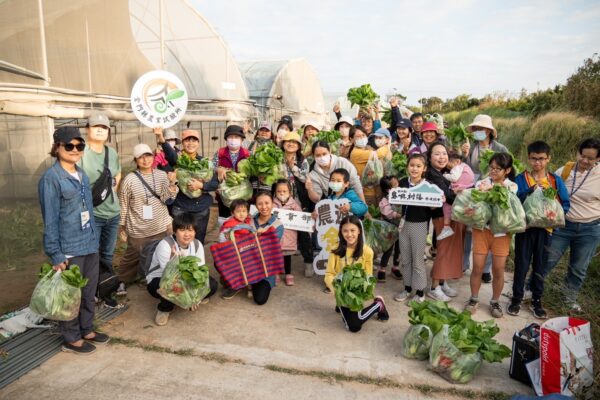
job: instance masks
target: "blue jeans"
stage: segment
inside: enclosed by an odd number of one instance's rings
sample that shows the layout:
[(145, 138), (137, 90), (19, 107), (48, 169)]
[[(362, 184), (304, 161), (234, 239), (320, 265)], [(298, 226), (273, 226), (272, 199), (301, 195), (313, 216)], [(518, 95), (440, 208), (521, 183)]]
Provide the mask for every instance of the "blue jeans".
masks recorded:
[(98, 249), (100, 261), (112, 266), (112, 262), (117, 240), (119, 227), (120, 215), (115, 215), (117, 216), (107, 219), (97, 217), (94, 217), (95, 222), (98, 233), (97, 237), (98, 239)]
[[(472, 232), (467, 230), (465, 233), (464, 245), (463, 262), (463, 272), (469, 270), (471, 267), (470, 263), (470, 259), (472, 247)], [(483, 273), (491, 273), (492, 263), (492, 256), (490, 251), (487, 256), (485, 261)]]
[(549, 250), (547, 262), (544, 271), (544, 276), (547, 276), (556, 265), (568, 248), (570, 248), (570, 254), (567, 274), (565, 278), (565, 284), (566, 288), (565, 293), (566, 300), (572, 303), (576, 301), (586, 275), (588, 267), (593, 257), (600, 242), (600, 219), (589, 223), (574, 223), (567, 220), (565, 228), (555, 229), (553, 236), (552, 246)]

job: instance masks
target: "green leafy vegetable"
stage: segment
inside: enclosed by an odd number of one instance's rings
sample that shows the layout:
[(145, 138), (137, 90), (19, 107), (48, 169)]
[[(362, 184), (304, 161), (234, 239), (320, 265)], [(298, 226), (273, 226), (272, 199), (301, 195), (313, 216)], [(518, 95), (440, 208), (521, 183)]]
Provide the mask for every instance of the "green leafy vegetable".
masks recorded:
[(486, 227), (492, 216), (492, 210), (489, 204), (485, 200), (485, 193), (475, 189), (467, 189), (458, 194), (452, 206), (452, 219), (468, 226), (474, 227), (478, 229), (483, 229)]
[(252, 177), (261, 178), (266, 185), (271, 185), (281, 178), (285, 177), (285, 173), (282, 166), (284, 157), (283, 151), (272, 142), (269, 142), (259, 147), (249, 158), (243, 160), (238, 163), (238, 171), (244, 174), (248, 177)]
[(372, 276), (368, 276), (360, 263), (356, 263), (345, 267), (340, 274), (337, 275), (333, 282), (335, 293), (336, 305), (346, 307), (355, 312), (362, 310), (364, 302), (370, 299), (374, 298), (374, 290), (376, 279)]
[(180, 168), (192, 172), (196, 172), (208, 170), (212, 170), (212, 164), (206, 157), (200, 160), (196, 159), (192, 159), (190, 156), (183, 152), (177, 159), (176, 168)]
[[(487, 149), (480, 152), (479, 157), (479, 168), (482, 176), (486, 176), (489, 171), (489, 164), (491, 158), (495, 152), (489, 149)], [(513, 165), (513, 169), (516, 176), (526, 170), (521, 161), (517, 158), (510, 152), (506, 154), (508, 154), (512, 157)]]
[(195, 256), (187, 256), (183, 257), (175, 257), (167, 263), (159, 284), (159, 294), (166, 299), (179, 306), (185, 309), (189, 308), (200, 303), (203, 298), (210, 292), (209, 277), (208, 267), (205, 265), (200, 265), (200, 259)]
[(189, 157), (186, 153), (182, 153), (177, 159), (176, 168), (176, 174), (180, 190), (186, 195), (191, 198), (199, 198), (202, 194), (202, 188), (194, 191), (189, 190), (188, 185), (191, 179), (196, 179), (205, 182), (210, 181), (212, 178), (214, 173), (212, 164), (208, 159), (204, 158), (200, 160)]
[(444, 132), (451, 145), (455, 146), (460, 145), (468, 141), (473, 138), (472, 134), (466, 130), (465, 126), (461, 122), (458, 124), (451, 128), (444, 129)]
[(350, 102), (351, 102), (351, 106), (358, 105), (361, 110), (363, 110), (374, 104), (380, 97), (372, 89), (370, 84), (364, 84), (359, 87), (351, 88), (348, 90), (347, 97)]
[(558, 194), (558, 191), (555, 189), (551, 187), (547, 187), (549, 188), (543, 189), (543, 193), (544, 197), (550, 200), (555, 200)]
[(433, 333), (429, 327), (421, 324), (411, 325), (405, 334), (402, 345), (402, 355), (407, 358), (423, 360), (428, 358), (429, 354), (429, 349), (431, 345), (433, 337)]
[(401, 152), (394, 152), (393, 156), (391, 161), (397, 177), (403, 177), (407, 175), (407, 169), (408, 159), (407, 155)]
[(493, 234), (508, 233), (515, 233), (524, 232), (526, 228), (526, 217), (524, 209), (518, 197), (513, 193), (507, 191), (508, 195), (508, 204), (507, 208), (501, 207), (497, 204), (492, 204), (492, 218), (490, 222), (490, 228)]
[(373, 204), (372, 204), (368, 206), (368, 211), (370, 215), (374, 218), (379, 218), (381, 217), (381, 213), (379, 208), (377, 205)]
[(332, 154), (339, 154), (339, 146), (341, 142), (341, 133), (335, 129), (331, 131), (321, 131), (311, 138), (310, 143), (307, 143), (307, 146), (312, 146), (315, 142), (319, 141), (323, 141), (329, 144), (330, 150)]
[(551, 187), (543, 190), (536, 189), (533, 193), (528, 196), (523, 204), (523, 208), (525, 212), (527, 220), (527, 227), (548, 228), (563, 227), (565, 224), (565, 218), (564, 211), (561, 204), (556, 198), (557, 191)]
[(70, 321), (78, 316), (81, 299), (81, 288), (87, 285), (88, 279), (82, 277), (79, 266), (75, 265), (70, 266), (70, 269), (58, 273), (54, 271), (49, 263), (46, 263), (41, 266), (40, 280), (33, 291), (30, 303), (31, 310), (47, 319), (62, 321)]
[(375, 254), (381, 254), (388, 250), (398, 239), (398, 227), (391, 223), (377, 219), (370, 219), (366, 218), (363, 222), (364, 235), (366, 244), (373, 250)]
[(381, 108), (383, 112), (381, 119), (381, 121), (385, 122), (387, 125), (391, 125), (392, 123), (392, 115), (391, 108), (389, 108), (382, 106)]

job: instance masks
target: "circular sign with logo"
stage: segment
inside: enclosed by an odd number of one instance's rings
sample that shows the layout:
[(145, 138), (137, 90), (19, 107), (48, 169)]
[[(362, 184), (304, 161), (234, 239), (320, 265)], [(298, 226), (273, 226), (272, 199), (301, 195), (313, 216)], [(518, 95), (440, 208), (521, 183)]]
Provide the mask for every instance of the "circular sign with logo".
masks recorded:
[(183, 84), (179, 78), (170, 72), (159, 70), (146, 73), (138, 79), (133, 87), (130, 100), (133, 111), (137, 118), (141, 122), (146, 126), (152, 128), (158, 127), (167, 128), (171, 127), (181, 120), (185, 113), (187, 108), (188, 99), (187, 92)]

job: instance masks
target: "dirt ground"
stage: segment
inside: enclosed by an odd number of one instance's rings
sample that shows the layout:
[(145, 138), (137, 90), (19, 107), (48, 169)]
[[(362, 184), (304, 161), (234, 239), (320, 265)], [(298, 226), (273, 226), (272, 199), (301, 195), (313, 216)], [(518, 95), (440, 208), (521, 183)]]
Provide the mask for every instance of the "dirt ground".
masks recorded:
[[(356, 398), (366, 395), (376, 398), (451, 398), (470, 397), (497, 398), (490, 392), (532, 394), (532, 390), (508, 377), (509, 359), (497, 364), (484, 363), (474, 380), (467, 385), (453, 385), (427, 369), (427, 361), (407, 360), (400, 355), (402, 338), (409, 325), (407, 305), (393, 301), (393, 294), (401, 289), (401, 282), (393, 279), (378, 285), (376, 291), (385, 297), (391, 318), (389, 322), (368, 321), (361, 332), (353, 334), (346, 331), (340, 316), (334, 312), (335, 299), (322, 291), (323, 282), (321, 277), (303, 278), (301, 257), (295, 257), (292, 270), (296, 276), (296, 286), (290, 287), (279, 285), (273, 289), (268, 304), (256, 306), (243, 292), (230, 300), (223, 300), (217, 295), (195, 312), (180, 310), (173, 311), (168, 326), (158, 327), (153, 322), (156, 303), (141, 286), (131, 286), (126, 300), (131, 309), (102, 328), (114, 338), (112, 344), (87, 357), (60, 354), (0, 392), (0, 397), (8, 399), (69, 398), (142, 398), (178, 398), (279, 398), (291, 396), (302, 398)], [(524, 310), (519, 317), (506, 316), (498, 320), (501, 330), (497, 340), (511, 347), (513, 333), (534, 319), (529, 312)], [(460, 292), (450, 305), (461, 309), (469, 294), (468, 276), (453, 284)], [(473, 318), (480, 320), (491, 319), (487, 308), (483, 305)], [(491, 285), (483, 285), (480, 297), (485, 300), (491, 295)], [(207, 238), (207, 246), (217, 238), (214, 229)], [(217, 219), (212, 214), (210, 227)], [(208, 263), (212, 260), (207, 250)]]

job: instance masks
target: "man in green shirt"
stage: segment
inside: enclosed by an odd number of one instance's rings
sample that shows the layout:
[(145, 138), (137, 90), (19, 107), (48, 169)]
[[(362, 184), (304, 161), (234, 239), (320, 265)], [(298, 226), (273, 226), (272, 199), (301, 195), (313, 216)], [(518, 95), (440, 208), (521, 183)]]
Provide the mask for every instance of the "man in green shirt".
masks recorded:
[(111, 181), (103, 191), (102, 200), (97, 200), (95, 195), (93, 212), (96, 226), (98, 230), (98, 241), (100, 261), (112, 266), (112, 261), (118, 234), (120, 214), (120, 207), (117, 194), (117, 190), (121, 177), (121, 168), (118, 155), (112, 147), (106, 146), (110, 131), (110, 122), (106, 114), (92, 113), (88, 119), (86, 147), (83, 155), (78, 164), (84, 171), (89, 178), (93, 193), (95, 192), (94, 187), (97, 181), (102, 182), (101, 178), (104, 168), (105, 154), (108, 150), (108, 165)]

